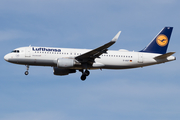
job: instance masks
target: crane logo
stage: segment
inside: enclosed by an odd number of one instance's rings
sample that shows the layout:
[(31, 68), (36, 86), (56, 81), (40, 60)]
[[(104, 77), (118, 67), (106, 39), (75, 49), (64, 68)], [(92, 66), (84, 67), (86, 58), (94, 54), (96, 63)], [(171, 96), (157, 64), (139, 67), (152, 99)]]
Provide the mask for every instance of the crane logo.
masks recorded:
[(160, 34), (162, 35), (159, 35), (156, 39), (157, 44), (162, 47), (166, 46), (168, 42), (168, 39), (166, 35)]

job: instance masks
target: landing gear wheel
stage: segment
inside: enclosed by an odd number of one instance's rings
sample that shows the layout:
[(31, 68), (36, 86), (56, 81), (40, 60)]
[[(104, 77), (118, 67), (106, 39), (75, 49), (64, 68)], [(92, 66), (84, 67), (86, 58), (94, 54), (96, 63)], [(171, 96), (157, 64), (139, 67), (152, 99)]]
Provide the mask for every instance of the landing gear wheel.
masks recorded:
[(87, 76), (89, 76), (90, 72), (87, 70), (85, 70), (86, 77)]
[(86, 75), (82, 75), (81, 78), (82, 82), (83, 81), (86, 79)]
[(85, 72), (84, 69), (78, 71), (82, 72), (81, 80), (84, 81), (86, 78), (90, 73), (86, 68)]
[(25, 71), (25, 75), (28, 75), (30, 73), (27, 71)]
[(25, 75), (28, 75), (29, 74), (28, 69), (29, 71), (29, 65), (26, 65), (26, 67), (27, 71), (25, 71)]

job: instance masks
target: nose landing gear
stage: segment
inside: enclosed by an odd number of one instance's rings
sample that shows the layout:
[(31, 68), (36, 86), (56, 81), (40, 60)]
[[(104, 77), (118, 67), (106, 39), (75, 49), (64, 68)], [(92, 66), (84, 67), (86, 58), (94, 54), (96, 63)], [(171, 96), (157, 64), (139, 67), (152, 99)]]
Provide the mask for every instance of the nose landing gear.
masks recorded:
[(29, 65), (26, 65), (27, 72), (26, 70), (24, 74), (27, 75), (29, 74), (28, 69), (29, 71)]

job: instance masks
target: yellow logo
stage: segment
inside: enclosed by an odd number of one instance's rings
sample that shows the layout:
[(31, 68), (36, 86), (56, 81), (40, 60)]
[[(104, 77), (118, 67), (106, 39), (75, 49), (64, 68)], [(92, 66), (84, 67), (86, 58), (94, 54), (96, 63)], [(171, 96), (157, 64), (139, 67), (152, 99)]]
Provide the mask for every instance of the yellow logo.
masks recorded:
[(159, 35), (156, 39), (157, 44), (162, 47), (166, 46), (168, 42), (168, 39), (166, 35), (160, 34), (162, 35)]

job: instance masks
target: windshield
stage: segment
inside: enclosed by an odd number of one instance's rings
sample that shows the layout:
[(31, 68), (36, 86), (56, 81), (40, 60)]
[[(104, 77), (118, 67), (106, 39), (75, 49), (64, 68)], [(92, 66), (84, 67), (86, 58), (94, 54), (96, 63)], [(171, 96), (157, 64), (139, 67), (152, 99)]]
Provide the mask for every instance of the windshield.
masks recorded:
[(19, 50), (14, 50), (10, 53), (19, 53)]

